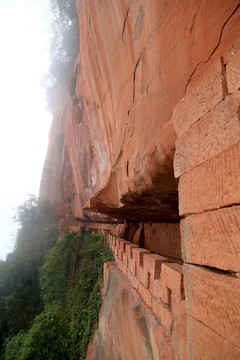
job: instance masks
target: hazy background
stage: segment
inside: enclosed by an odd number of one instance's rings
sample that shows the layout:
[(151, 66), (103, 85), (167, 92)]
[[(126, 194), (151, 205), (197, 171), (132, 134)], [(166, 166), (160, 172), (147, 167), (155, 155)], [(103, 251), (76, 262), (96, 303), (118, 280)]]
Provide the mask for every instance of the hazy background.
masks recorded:
[(12, 222), (16, 207), (24, 202), (28, 198), (27, 194), (33, 194), (38, 195), (41, 175), (48, 142), (48, 134), (52, 116), (45, 110), (46, 106), (44, 90), (40, 85), (41, 79), (47, 71), (49, 64), (48, 55), (49, 43), (51, 35), (50, 28), (50, 12), (47, 0), (0, 0), (0, 134), (0, 237), (0, 259), (4, 260), (7, 253), (13, 249), (17, 225)]

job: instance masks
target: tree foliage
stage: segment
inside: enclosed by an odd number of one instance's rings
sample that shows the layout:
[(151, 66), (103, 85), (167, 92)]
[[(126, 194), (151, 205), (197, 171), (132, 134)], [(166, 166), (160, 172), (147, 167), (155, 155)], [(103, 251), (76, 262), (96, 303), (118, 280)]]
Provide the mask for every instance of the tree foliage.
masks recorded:
[(80, 359), (85, 359), (87, 345), (95, 327), (97, 326), (98, 320), (98, 316), (101, 304), (100, 286), (102, 282), (103, 270), (103, 262), (113, 260), (113, 255), (106, 244), (103, 235), (92, 235), (86, 234), (83, 236), (77, 234), (69, 234), (50, 251), (42, 268), (40, 280), (45, 308), (56, 304), (64, 309), (69, 324), (68, 343), (68, 350), (64, 358), (71, 360)]
[(2, 353), (1, 360), (43, 360), (48, 359), (53, 360), (63, 359), (70, 360), (85, 359), (88, 342), (98, 322), (98, 316), (101, 304), (101, 296), (100, 291), (103, 273), (103, 262), (113, 259), (112, 253), (109, 249), (102, 235), (94, 235), (74, 233), (65, 235), (62, 240), (56, 241), (58, 234), (57, 229), (44, 230), (44, 225), (50, 219), (51, 209), (46, 201), (40, 201), (31, 196), (28, 201), (17, 209), (16, 219), (20, 224), (15, 251), (7, 258), (6, 262), (0, 262), (0, 310), (1, 340), (0, 349)]
[(48, 224), (52, 222), (51, 207), (47, 200), (43, 200), (39, 201), (35, 196), (31, 195), (27, 201), (17, 209), (15, 219), (19, 224), (19, 228), (17, 234), (15, 249), (12, 253), (8, 255), (6, 261), (0, 262), (0, 353), (4, 338), (16, 335), (19, 331), (28, 329), (29, 325), (36, 315), (42, 311), (43, 306), (40, 294), (39, 279), (39, 268), (42, 264), (45, 254), (56, 241), (58, 234), (58, 229), (54, 228), (50, 228), (46, 231), (43, 224)]

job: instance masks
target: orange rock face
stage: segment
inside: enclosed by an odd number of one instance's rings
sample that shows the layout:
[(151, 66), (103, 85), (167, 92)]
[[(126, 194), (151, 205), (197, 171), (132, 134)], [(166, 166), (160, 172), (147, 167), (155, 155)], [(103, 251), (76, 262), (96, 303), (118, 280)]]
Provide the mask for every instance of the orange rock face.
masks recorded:
[(207, 326), (228, 341), (238, 347), (239, 347), (239, 324), (240, 318), (239, 305), (240, 285), (239, 287), (240, 280), (234, 276), (216, 273), (197, 266), (189, 265), (185, 265), (185, 286), (188, 312), (191, 316)]
[[(180, 5), (172, 7), (165, 1), (114, 2), (110, 7), (107, 1), (100, 2), (79, 2), (80, 32), (82, 36), (80, 47), (80, 63), (83, 68), (81, 86), (77, 87), (77, 92), (82, 93), (85, 101), (85, 108), (89, 122), (91, 136), (94, 140), (95, 157), (97, 166), (97, 186), (100, 191), (90, 201), (86, 207), (117, 216), (140, 219), (144, 215), (144, 220), (177, 219), (176, 181), (172, 175), (172, 160), (174, 149), (175, 135), (170, 116), (176, 102), (183, 96), (186, 85), (197, 64), (207, 59), (217, 43), (222, 24), (234, 8), (234, 4), (226, 6), (225, 2), (211, 6), (201, 7), (197, 1), (189, 7)], [(194, 43), (195, 34), (199, 31), (198, 22), (203, 21), (207, 12), (209, 21), (214, 20), (215, 26), (208, 35), (208, 41), (204, 43), (204, 23), (201, 27), (202, 33), (198, 40), (198, 45)], [(163, 27), (165, 36), (161, 36)], [(185, 36), (189, 28), (189, 36)]]
[(188, 318), (187, 325), (189, 337), (191, 340), (189, 347), (191, 354), (192, 354), (191, 359), (198, 360), (216, 360), (214, 359), (223, 360), (229, 359), (234, 360), (238, 360), (240, 357), (240, 349), (224, 338), (218, 335), (217, 333), (193, 318), (189, 316)]
[[(174, 119), (176, 130), (183, 129), (185, 118), (184, 111), (179, 109), (174, 111), (174, 117), (170, 117), (174, 107), (184, 96), (186, 86), (193, 77), (196, 84), (205, 65), (205, 76), (199, 91), (190, 82), (183, 105), (186, 110), (188, 98), (194, 99), (194, 106), (189, 113), (189, 121), (194, 121), (207, 111), (208, 106), (216, 104), (226, 93), (223, 76), (223, 65), (219, 60), (213, 71), (210, 59), (227, 47), (235, 36), (237, 19), (231, 15), (236, 7), (236, 2), (214, 1), (209, 5), (196, 0), (189, 6), (188, 1), (171, 6), (167, 1), (119, 1), (110, 3), (107, 1), (77, 1), (80, 37), (80, 54), (74, 72), (74, 79), (71, 94), (67, 99), (65, 135), (60, 185), (62, 200), (73, 207), (75, 216), (80, 218), (84, 217), (83, 208), (121, 219), (125, 218), (140, 221), (178, 221), (179, 217), (177, 207), (177, 182), (173, 174), (173, 160), (176, 136), (173, 124)], [(229, 78), (236, 67), (236, 60), (229, 60)], [(214, 80), (214, 90), (207, 84)], [(201, 99), (201, 94), (207, 100), (206, 105)], [(184, 117), (179, 116), (182, 111)]]
[[(181, 232), (183, 261), (189, 263), (184, 265), (184, 283), (187, 308), (188, 358), (195, 359), (238, 359), (240, 354), (239, 340), (240, 330), (239, 324), (240, 316), (238, 294), (240, 290), (239, 275), (239, 234), (238, 207), (240, 199), (239, 182), (239, 109), (240, 105), (239, 90), (239, 39), (235, 39), (231, 46), (222, 53), (220, 59), (216, 49), (216, 57), (212, 58), (212, 72), (207, 71), (200, 75), (197, 82), (192, 80), (188, 86), (183, 101), (177, 104), (173, 113), (173, 120), (178, 136), (174, 161), (175, 175), (179, 177), (179, 209), (180, 215), (184, 215), (185, 219), (181, 220)], [(239, 16), (239, 6), (231, 18)], [(220, 71), (219, 62), (223, 65)], [(206, 88), (207, 100), (204, 90)]]
[(240, 231), (240, 206), (234, 206), (230, 208), (220, 209), (216, 211), (205, 212), (201, 214), (189, 216), (181, 222), (181, 228), (183, 248), (183, 260), (189, 263), (198, 264), (231, 271), (240, 272), (240, 239), (239, 235)]
[(140, 359), (138, 360), (176, 359), (181, 360), (186, 358), (186, 329), (184, 325), (185, 321), (180, 321), (176, 322), (174, 328), (171, 327), (172, 319), (170, 313), (165, 307), (155, 300), (154, 310), (158, 313), (158, 316), (153, 315), (149, 310), (145, 303), (150, 293), (140, 284), (139, 292), (145, 289), (146, 297), (143, 301), (135, 289), (133, 289), (129, 280), (115, 267), (110, 266), (105, 271), (105, 289), (104, 300), (99, 319), (99, 327), (94, 336), (93, 340), (89, 345), (86, 359), (91, 360), (100, 359), (104, 360), (111, 359), (123, 359), (127, 360)]
[(88, 229), (108, 231), (108, 238), (117, 265), (106, 267), (105, 275), (107, 287), (101, 312), (99, 327), (88, 350), (88, 359), (238, 359), (240, 354), (239, 299), (239, 269), (240, 139), (239, 113), (240, 105), (240, 6), (237, 0), (190, 1), (146, 0), (76, 0), (79, 21), (80, 49), (73, 73), (70, 92), (61, 90), (57, 96), (49, 147), (43, 174), (40, 195), (49, 197), (55, 208), (56, 216), (64, 216), (64, 209), (71, 209), (75, 218)]
[[(74, 71), (70, 94), (62, 93), (63, 104), (56, 107), (55, 122), (65, 122), (64, 150), (57, 161), (56, 155), (48, 155), (48, 162), (56, 164), (48, 167), (53, 172), (54, 165), (60, 173), (49, 178), (47, 187), (41, 186), (41, 193), (51, 194), (51, 198), (57, 198), (56, 189), (59, 195), (59, 175), (60, 177), (60, 195), (57, 201), (73, 208), (75, 217), (82, 218), (89, 216), (98, 218), (97, 213), (103, 213), (111, 217), (141, 221), (179, 221), (178, 206), (177, 182), (173, 174), (173, 160), (176, 136), (173, 121), (177, 134), (182, 134), (186, 126), (196, 121), (226, 95), (226, 78), (229, 79), (230, 93), (238, 86), (233, 74), (237, 71), (237, 57), (239, 53), (239, 43), (235, 44), (233, 51), (236, 56), (225, 52), (236, 36), (238, 27), (237, 1), (214, 1), (210, 4), (195, 0), (189, 6), (188, 1), (171, 6), (167, 1), (126, 1), (120, 0), (110, 3), (106, 0), (101, 2), (93, 1), (76, 1), (79, 20), (80, 50)], [(187, 151), (178, 138), (175, 172), (184, 171), (194, 162), (190, 159), (180, 164), (182, 151)], [(224, 75), (226, 62), (227, 76)], [(224, 52), (224, 62), (220, 58)], [(54, 141), (51, 135), (50, 144)], [(92, 210), (86, 213), (83, 209)], [(218, 61), (212, 61), (217, 56)]]

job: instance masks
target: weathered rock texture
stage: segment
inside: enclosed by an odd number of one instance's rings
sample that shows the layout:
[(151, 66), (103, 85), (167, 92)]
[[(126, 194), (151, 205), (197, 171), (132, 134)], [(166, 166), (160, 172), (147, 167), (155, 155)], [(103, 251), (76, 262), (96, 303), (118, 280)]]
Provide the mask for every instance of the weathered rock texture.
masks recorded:
[[(199, 159), (192, 159), (190, 138), (198, 145), (197, 132), (204, 132), (205, 124), (211, 122), (212, 115), (205, 113), (227, 95), (226, 79), (228, 79), (231, 94), (238, 86), (235, 75), (238, 70), (238, 61), (230, 54), (226, 54), (225, 50), (233, 44), (238, 32), (238, 1), (213, 1), (209, 4), (201, 1), (186, 1), (174, 5), (166, 1), (121, 0), (113, 1), (91, 1), (76, 1), (79, 20), (80, 44), (79, 56), (73, 73), (70, 92), (63, 91), (58, 94), (58, 103), (54, 103), (54, 124), (65, 124), (64, 144), (62, 153), (56, 154), (49, 150), (45, 174), (49, 169), (53, 174), (48, 175), (48, 185), (41, 187), (41, 193), (50, 194), (57, 201), (73, 208), (75, 217), (82, 218), (95, 215), (100, 212), (115, 218), (142, 221), (168, 221), (175, 222), (179, 221), (178, 208), (177, 180), (173, 176), (173, 160), (176, 136), (185, 132), (185, 127), (207, 114), (202, 125), (196, 124), (197, 128), (177, 141), (177, 154), (175, 158), (175, 171), (177, 175), (204, 161), (207, 155), (218, 154), (221, 150), (222, 142), (238, 142), (237, 134), (229, 131), (228, 138), (222, 136), (226, 121), (232, 121), (231, 129), (237, 125), (238, 117), (231, 118), (239, 99), (235, 93), (225, 101), (229, 104), (228, 116), (230, 120), (225, 119), (225, 104), (218, 111), (222, 119), (222, 123), (212, 123), (212, 133), (219, 125), (218, 138), (209, 153), (206, 142), (201, 143)], [(58, 130), (54, 130), (54, 135), (50, 138), (51, 149)], [(237, 42), (233, 51), (237, 52), (239, 47)], [(55, 175), (54, 167), (60, 172)], [(83, 211), (90, 208), (91, 212)], [(64, 131), (60, 130), (60, 137)]]
[[(239, 275), (240, 234), (239, 230), (240, 224), (238, 215), (240, 199), (239, 175), (240, 167), (239, 115), (240, 103), (239, 91), (240, 87), (239, 69), (240, 65), (240, 39), (236, 39), (219, 57), (212, 57), (212, 72), (206, 72), (199, 76), (198, 82), (190, 81), (187, 87), (183, 101), (178, 103), (173, 112), (173, 120), (178, 136), (174, 161), (175, 176), (180, 177), (179, 186), (179, 213), (185, 217), (181, 222), (182, 252), (184, 261), (191, 264), (184, 264), (184, 280), (187, 309), (188, 359), (238, 359), (240, 355), (240, 348), (239, 344), (240, 330), (239, 324), (240, 320), (239, 301), (240, 284)], [(205, 101), (205, 88), (208, 96), (215, 101)], [(201, 106), (195, 113), (196, 105), (195, 97)], [(238, 16), (236, 11), (232, 18)], [(221, 69), (218, 63), (222, 63)]]
[[(239, 110), (240, 106), (240, 6), (238, 0), (187, 0), (179, 1), (157, 0), (76, 0), (79, 21), (80, 51), (74, 69), (69, 92), (62, 88), (57, 95), (54, 107), (54, 121), (50, 136), (50, 143), (43, 174), (40, 194), (49, 197), (54, 205), (56, 215), (64, 217), (67, 210), (73, 212), (70, 225), (68, 216), (61, 223), (61, 229), (85, 227), (93, 231), (110, 231), (109, 240), (122, 275), (114, 268), (110, 270), (105, 297), (100, 319), (100, 326), (87, 355), (92, 359), (238, 359), (240, 331), (239, 322), (239, 263), (240, 150)], [(183, 305), (184, 299), (182, 266), (183, 262), (187, 311)], [(183, 316), (179, 324), (176, 313)], [(187, 325), (187, 339), (184, 330)], [(120, 241), (119, 235), (125, 239)]]
[[(99, 327), (95, 334), (94, 339), (88, 348), (87, 360), (102, 359), (123, 359), (128, 360), (137, 359), (141, 360), (168, 359), (182, 359), (186, 358), (186, 315), (184, 312), (174, 319), (169, 307), (152, 297), (153, 305), (153, 309), (157, 316), (152, 313), (144, 300), (140, 297), (138, 292), (132, 287), (131, 283), (116, 266), (106, 263), (104, 287), (104, 300), (99, 319)], [(137, 286), (142, 292), (142, 284), (137, 280)], [(161, 319), (158, 315), (161, 314)]]

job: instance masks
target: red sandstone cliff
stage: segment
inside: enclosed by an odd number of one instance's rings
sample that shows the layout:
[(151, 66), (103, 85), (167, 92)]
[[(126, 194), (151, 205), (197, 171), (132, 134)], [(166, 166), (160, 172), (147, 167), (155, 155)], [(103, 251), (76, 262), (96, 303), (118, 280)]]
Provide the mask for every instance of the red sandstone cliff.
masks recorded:
[[(240, 199), (239, 184), (239, 116), (240, 60), (239, 49), (240, 19), (239, 0), (191, 1), (133, 0), (76, 0), (79, 21), (80, 49), (73, 74), (71, 89), (59, 89), (54, 106), (54, 119), (50, 136), (49, 148), (43, 173), (40, 194), (50, 197), (58, 216), (63, 216), (67, 208), (72, 208), (75, 217), (82, 220), (108, 222), (113, 219), (146, 223), (128, 232), (128, 239), (166, 257), (169, 262), (177, 261), (184, 264), (188, 341), (187, 356), (181, 345), (187, 341), (184, 330), (178, 343), (173, 337), (167, 340), (171, 350), (168, 355), (151, 347), (156, 345), (149, 334), (151, 346), (139, 340), (132, 340), (140, 341), (146, 360), (152, 350), (152, 358), (227, 359), (238, 359), (240, 351), (236, 338), (240, 333), (232, 314), (240, 321), (240, 317), (235, 300), (229, 302), (229, 313), (226, 303), (219, 304), (218, 297), (239, 291), (239, 281), (236, 275), (240, 272), (239, 239), (240, 223), (238, 217)], [(128, 346), (126, 338), (128, 323), (123, 319), (120, 337), (114, 298), (110, 305), (114, 313), (107, 322), (105, 315), (108, 311), (105, 298), (99, 330), (90, 358), (95, 360), (101, 342), (105, 359), (135, 359), (133, 355), (126, 357)], [(132, 258), (124, 255), (124, 248), (116, 252), (116, 260), (126, 276)], [(133, 306), (130, 293), (124, 300), (120, 283), (119, 300), (122, 309)], [(143, 287), (139, 273), (151, 278), (149, 270), (142, 264), (135, 276)], [(129, 309), (133, 329), (137, 315)], [(102, 338), (111, 327), (112, 338)], [(185, 218), (181, 222), (181, 239), (179, 227), (180, 216)], [(171, 313), (171, 302), (164, 307)], [(115, 343), (119, 334), (122, 344)], [(153, 296), (149, 285), (144, 287)], [(64, 142), (58, 145), (64, 133)], [(231, 328), (237, 335), (232, 337)], [(211, 317), (205, 308), (210, 308)], [(217, 274), (215, 269), (225, 272)], [(222, 320), (217, 317), (220, 312)]]
[[(207, 2), (197, 1), (172, 3), (167, 1), (118, 1), (110, 3), (106, 1), (77, 1), (80, 38), (80, 53), (75, 70), (75, 82), (70, 94), (66, 90), (58, 95), (61, 100), (62, 106), (55, 105), (54, 123), (65, 122), (65, 132), (64, 145), (61, 168), (57, 157), (51, 156), (55, 167), (61, 170), (60, 189), (62, 201), (73, 204), (75, 217), (83, 218), (82, 207), (118, 217), (146, 221), (178, 221), (178, 211), (177, 182), (173, 174), (173, 159), (176, 137), (171, 115), (177, 102), (183, 98), (189, 81), (196, 79), (231, 45), (239, 30), (237, 13), (233, 14), (238, 1), (213, 1), (210, 6)], [(59, 186), (59, 178), (55, 180), (53, 175), (51, 182), (53, 187), (49, 194)], [(56, 131), (49, 142), (52, 144)], [(51, 154), (46, 157), (50, 161)]]

